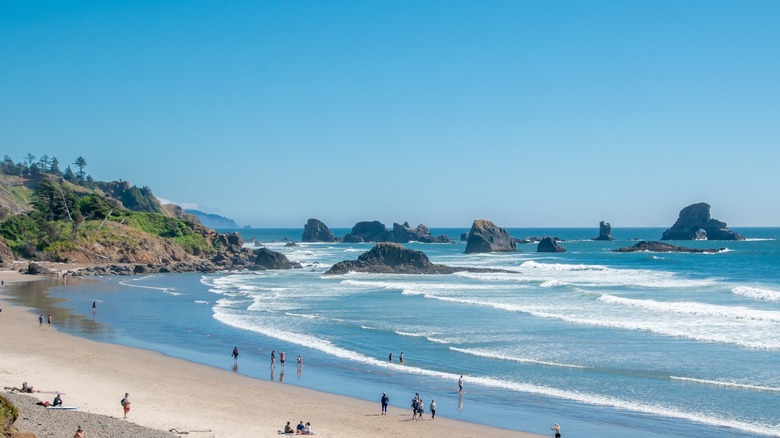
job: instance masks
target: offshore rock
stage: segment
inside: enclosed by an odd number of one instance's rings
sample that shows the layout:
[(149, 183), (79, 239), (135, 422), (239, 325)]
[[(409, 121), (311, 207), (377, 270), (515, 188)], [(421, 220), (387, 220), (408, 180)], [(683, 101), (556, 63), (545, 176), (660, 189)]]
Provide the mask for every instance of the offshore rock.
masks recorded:
[(347, 243), (378, 242), (382, 242), (391, 241), (391, 233), (385, 226), (385, 225), (378, 221), (363, 221), (357, 223), (347, 235), (345, 235), (343, 241)]
[(641, 241), (630, 247), (624, 247), (617, 249), (611, 251), (614, 252), (635, 252), (639, 251), (654, 252), (664, 252), (687, 253), (717, 253), (725, 250), (725, 248), (721, 248), (717, 249), (711, 248), (706, 249), (683, 247), (660, 242), (649, 241)]
[(537, 248), (537, 252), (546, 252), (553, 253), (562, 252), (566, 252), (565, 248), (557, 244), (555, 240), (551, 237), (544, 237), (538, 244)]
[(512, 252), (516, 251), (516, 245), (505, 229), (497, 226), (492, 222), (488, 220), (475, 220), (470, 230), (466, 247), (465, 253), (505, 252)]
[(304, 242), (338, 242), (339, 240), (325, 224), (318, 219), (310, 218), (304, 227), (303, 233), (301, 241)]
[(347, 260), (334, 264), (324, 275), (338, 275), (352, 272), (410, 274), (451, 274), (457, 272), (489, 272), (515, 273), (519, 272), (493, 269), (454, 267), (432, 263), (422, 251), (407, 249), (398, 243), (384, 242), (376, 245), (369, 251), (361, 255), (354, 261)]
[(599, 236), (590, 239), (596, 241), (610, 241), (615, 239), (611, 235), (611, 226), (608, 222), (602, 221), (599, 224)]
[(465, 232), (467, 233), (462, 233), (460, 237), (460, 241), (468, 241), (468, 239), (469, 233)]
[(421, 224), (412, 229), (408, 222), (404, 222), (403, 226), (397, 223), (393, 223), (392, 237), (392, 241), (396, 243), (407, 243), (413, 241), (425, 243), (451, 243), (451, 240), (446, 235), (442, 235), (434, 237), (430, 232), (427, 226)]
[(266, 269), (290, 269), (294, 268), (298, 269), (302, 268), (301, 264), (297, 262), (292, 262), (283, 254), (265, 248), (261, 248), (254, 251), (256, 258), (255, 263), (256, 267), (260, 267)]
[(710, 214), (710, 205), (706, 203), (696, 203), (688, 206), (681, 210), (678, 218), (671, 228), (667, 229), (662, 235), (661, 240), (704, 240), (706, 234), (706, 240), (743, 240), (746, 238), (737, 233), (728, 229), (726, 223), (712, 218)]

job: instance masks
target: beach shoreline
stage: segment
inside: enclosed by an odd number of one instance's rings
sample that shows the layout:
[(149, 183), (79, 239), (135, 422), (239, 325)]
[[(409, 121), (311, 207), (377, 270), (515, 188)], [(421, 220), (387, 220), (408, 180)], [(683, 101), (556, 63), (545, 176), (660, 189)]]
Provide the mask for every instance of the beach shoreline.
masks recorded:
[[(433, 421), (412, 421), (409, 409), (391, 408), (387, 416), (380, 416), (379, 404), (351, 397), (326, 393), (302, 387), (265, 381), (143, 349), (93, 341), (57, 331), (55, 322), (51, 328), (45, 322), (41, 327), (31, 309), (10, 303), (4, 287), (0, 293), (0, 326), (5, 336), (0, 336), (0, 379), (2, 386), (17, 387), (25, 380), (41, 390), (62, 391), (67, 405), (77, 407), (79, 411), (121, 418), (122, 410), (119, 401), (126, 391), (134, 402), (127, 420), (156, 430), (203, 431), (196, 436), (231, 437), (276, 436), (287, 422), (310, 421), (317, 435), (333, 437), (351, 437), (365, 435), (394, 438), (400, 435), (421, 434), (434, 437), (466, 437), (481, 436), (535, 438), (543, 435), (503, 429), (440, 417)], [(47, 277), (23, 275), (15, 271), (2, 271), (0, 275), (7, 286), (48, 279)], [(37, 393), (38, 399), (47, 400), (54, 395)], [(107, 436), (94, 431), (87, 431), (87, 436)], [(72, 436), (73, 430), (66, 429), (61, 436)]]

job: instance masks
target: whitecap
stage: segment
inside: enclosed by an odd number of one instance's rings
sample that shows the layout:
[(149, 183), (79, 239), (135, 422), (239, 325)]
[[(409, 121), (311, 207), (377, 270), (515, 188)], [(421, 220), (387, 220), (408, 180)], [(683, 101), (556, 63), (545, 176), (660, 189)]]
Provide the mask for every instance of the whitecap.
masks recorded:
[(775, 290), (746, 286), (736, 286), (731, 291), (733, 294), (755, 299), (769, 301), (780, 301), (780, 292)]

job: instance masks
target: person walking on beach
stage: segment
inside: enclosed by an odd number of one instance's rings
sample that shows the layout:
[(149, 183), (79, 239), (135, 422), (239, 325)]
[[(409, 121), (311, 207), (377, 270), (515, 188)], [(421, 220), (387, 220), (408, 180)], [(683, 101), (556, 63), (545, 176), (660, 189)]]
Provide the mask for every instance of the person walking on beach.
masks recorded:
[(555, 423), (554, 427), (550, 429), (554, 431), (554, 434), (555, 438), (561, 438), (561, 431), (560, 427), (558, 423)]
[(48, 316), (48, 326), (51, 326), (52, 322), (52, 316), (50, 313)]
[(462, 392), (463, 388), (463, 376), (461, 375), (458, 381), (459, 391), (460, 392)]
[(381, 415), (387, 415), (387, 409), (389, 402), (389, 397), (384, 392), (381, 398)]
[(131, 403), (129, 399), (129, 393), (125, 393), (125, 394), (124, 398), (120, 402), (123, 407), (124, 417), (126, 419), (129, 412)]
[(44, 318), (42, 314), (40, 314), (38, 319), (39, 323), (39, 326), (42, 326)]
[(435, 420), (435, 417), (437, 406), (435, 402), (436, 401), (432, 399), (431, 403), (429, 407), (431, 411), (431, 420)]
[(234, 359), (234, 361), (237, 361), (239, 354), (237, 347), (238, 346), (234, 346), (233, 353), (232, 351), (232, 356)]
[(271, 367), (275, 368), (275, 350), (272, 350), (271, 357)]

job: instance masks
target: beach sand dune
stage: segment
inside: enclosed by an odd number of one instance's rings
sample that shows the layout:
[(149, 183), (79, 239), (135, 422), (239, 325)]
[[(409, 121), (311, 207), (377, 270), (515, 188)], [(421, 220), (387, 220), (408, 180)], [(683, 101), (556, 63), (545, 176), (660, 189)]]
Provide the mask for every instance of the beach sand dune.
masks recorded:
[[(77, 407), (78, 411), (98, 414), (162, 431), (176, 430), (189, 432), (188, 437), (276, 437), (287, 421), (297, 424), (301, 420), (311, 422), (317, 436), (354, 438), (364, 436), (396, 438), (402, 436), (451, 437), (538, 437), (542, 435), (512, 431), (437, 417), (436, 421), (412, 421), (410, 411), (391, 408), (387, 416), (379, 415), (379, 404), (348, 397), (324, 393), (300, 387), (259, 380), (228, 371), (169, 357), (152, 351), (96, 342), (58, 332), (55, 327), (39, 326), (35, 315), (27, 309), (12, 305), (0, 295), (3, 310), (0, 316), (0, 386), (18, 387), (25, 381), (42, 390), (63, 392), (65, 405)], [(115, 429), (115, 422), (94, 420), (85, 425), (85, 436), (141, 436)], [(49, 431), (39, 436), (72, 437), (80, 417), (60, 421), (62, 431)], [(9, 271), (0, 273), (6, 284), (33, 279)], [(128, 419), (124, 420), (120, 401), (127, 391), (132, 402)], [(66, 417), (75, 411), (51, 412), (32, 404), (24, 409), (41, 409), (41, 415), (51, 414)], [(32, 394), (40, 400), (52, 400), (54, 394)]]

